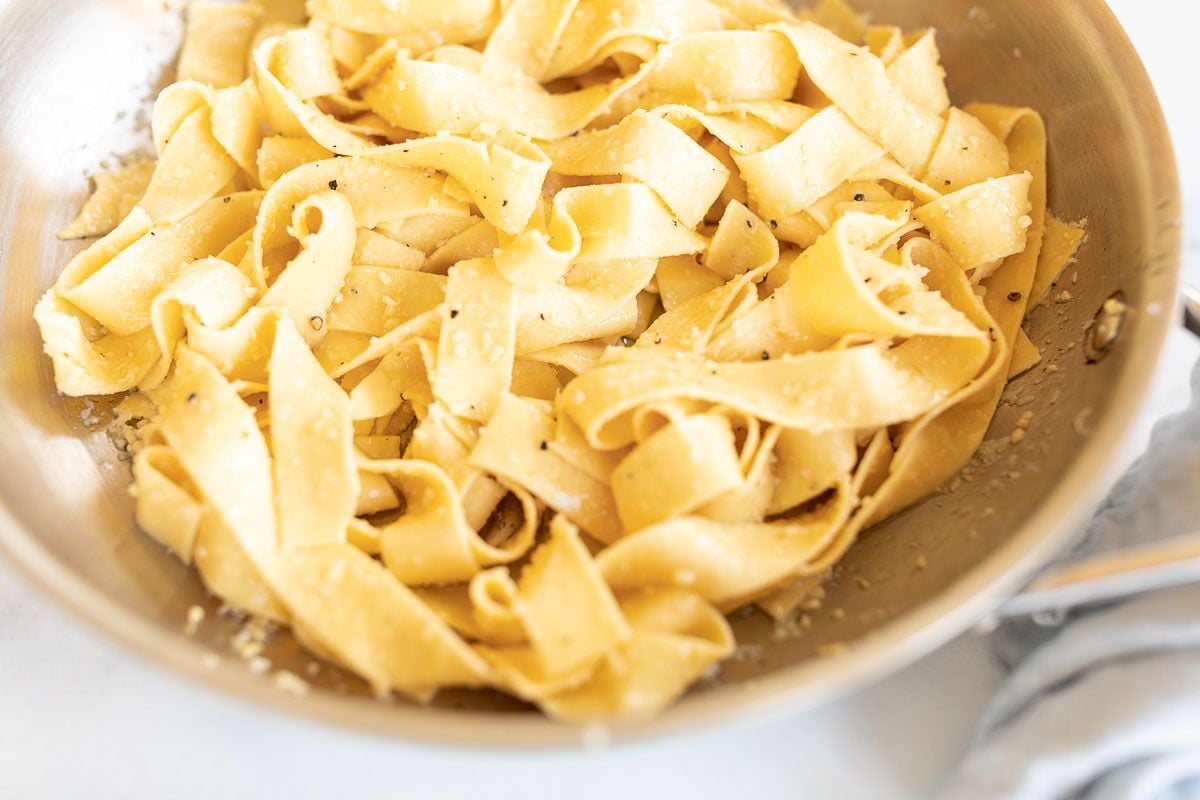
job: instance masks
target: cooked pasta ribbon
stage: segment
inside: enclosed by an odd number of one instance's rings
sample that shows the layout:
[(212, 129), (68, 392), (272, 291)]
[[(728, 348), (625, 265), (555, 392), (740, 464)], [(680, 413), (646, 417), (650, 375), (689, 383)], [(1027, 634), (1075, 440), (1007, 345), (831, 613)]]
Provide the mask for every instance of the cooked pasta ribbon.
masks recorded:
[(208, 590), (236, 608), (286, 624), (313, 653), (361, 676), (374, 691), (425, 700), (446, 687), (497, 688), (566, 721), (655, 715), (735, 653), (735, 632), (724, 615), (753, 604), (780, 618), (800, 605), (869, 526), (927, 497), (969, 460), (984, 438), (1006, 383), (1041, 359), (1021, 327), (1083, 243), (1085, 231), (1048, 215), (1045, 125), (1031, 109), (951, 104), (934, 32), (872, 26), (840, 0), (797, 13), (778, 0), (473, 0), (439, 5), (409, 0), (308, 0), (306, 19), (255, 3), (193, 3), (177, 81), (158, 96), (152, 117), (156, 158), (95, 176), (95, 192), (62, 238), (101, 237), (74, 256), (34, 311), (60, 392), (73, 396), (129, 394), (120, 411), (141, 432), (132, 463), (138, 525), (198, 571)]

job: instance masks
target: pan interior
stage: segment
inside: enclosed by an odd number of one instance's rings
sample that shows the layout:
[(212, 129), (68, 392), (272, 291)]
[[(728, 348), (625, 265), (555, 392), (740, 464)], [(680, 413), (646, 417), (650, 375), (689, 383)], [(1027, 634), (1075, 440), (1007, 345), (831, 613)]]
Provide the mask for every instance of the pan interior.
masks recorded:
[[(1072, 530), (1064, 522), (1087, 509), (1074, 487), (1109, 474), (1117, 435), (1139, 400), (1172, 311), (1178, 236), (1171, 224), (1179, 215), (1169, 143), (1144, 72), (1103, 3), (1072, 0), (864, 0), (858, 4), (881, 20), (915, 29), (937, 26), (952, 98), (1034, 106), (1045, 114), (1050, 136), (1050, 208), (1061, 219), (1088, 221), (1089, 240), (1048, 302), (1034, 313), (1029, 335), (1044, 350), (1043, 364), (1011, 384), (981, 455), (949, 488), (866, 535), (840, 567), (822, 606), (782, 629), (758, 614), (742, 613), (734, 622), (742, 649), (714, 683), (699, 688), (660, 724), (685, 724), (696, 709), (725, 710), (751, 694), (808, 686), (828, 694), (869, 671), (870, 645), (929, 633), (938, 603), (1011, 570), (1025, 554), (1066, 545)], [(78, 245), (60, 244), (54, 236), (87, 196), (86, 174), (107, 160), (145, 148), (147, 104), (164, 82), (180, 33), (178, 14), (155, 0), (41, 0), (0, 4), (0, 73), (7, 97), (0, 111), (0, 155), (6, 187), (0, 202), (3, 382), (0, 403), (0, 539), (56, 593), (115, 632), (166, 661), (240, 692), (269, 700), (279, 694), (231, 657), (212, 670), (201, 667), (206, 650), (226, 655), (239, 624), (221, 617), (193, 573), (135, 529), (125, 464), (92, 419), (104, 416), (94, 403), (57, 398), (31, 315), (34, 304)], [(327, 668), (307, 676), (308, 659), (288, 636), (278, 636), (266, 651), (276, 666), (309, 677), (318, 689), (303, 698), (276, 699), (294, 709), (380, 731), (460, 742), (548, 743), (562, 740), (564, 731), (513, 702), (485, 693), (446, 692), (434, 706), (479, 711), (472, 715), (356, 701), (366, 690), (357, 680)], [(1098, 308), (1119, 290), (1132, 308), (1121, 339), (1102, 362), (1088, 365), (1083, 342)], [(209, 620), (193, 639), (182, 634), (187, 611), (193, 604), (207, 608)], [(1028, 438), (1015, 446), (1008, 436), (1023, 413), (1035, 414)], [(849, 644), (844, 669), (817, 654)], [(929, 644), (954, 634), (962, 620), (926, 637)]]

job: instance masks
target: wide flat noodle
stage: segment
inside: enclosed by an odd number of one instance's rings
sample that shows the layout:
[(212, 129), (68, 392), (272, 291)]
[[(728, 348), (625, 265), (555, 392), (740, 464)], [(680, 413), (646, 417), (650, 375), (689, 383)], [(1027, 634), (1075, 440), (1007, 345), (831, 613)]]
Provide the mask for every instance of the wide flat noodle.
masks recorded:
[(426, 701), (444, 687), (484, 687), (509, 693), (560, 719), (640, 718), (658, 713), (735, 653), (728, 613), (753, 605), (782, 620), (815, 594), (860, 533), (933, 492), (980, 447), (1006, 384), (1041, 358), (1022, 326), (1084, 242), (1084, 226), (1058, 221), (1047, 212), (1046, 129), (1030, 109), (951, 104), (934, 31), (873, 26), (841, 0), (796, 12), (778, 0), (475, 0), (438, 4), (406, 0), (287, 0), (275, 3), (191, 3), (178, 80), (156, 98), (152, 129), (157, 159), (95, 176), (95, 192), (62, 238), (102, 237), (74, 257), (34, 310), (59, 391), (73, 396), (129, 394), (119, 411), (131, 432), (137, 524), (197, 571), (208, 589), (233, 608), (289, 626), (308, 650), (361, 676), (374, 690)]
[(144, 194), (154, 173), (155, 166), (153, 161), (142, 161), (134, 164), (94, 175), (92, 179), (95, 187), (93, 192), (74, 221), (58, 233), (58, 237), (63, 240), (78, 239), (106, 235), (116, 228), (130, 213)]

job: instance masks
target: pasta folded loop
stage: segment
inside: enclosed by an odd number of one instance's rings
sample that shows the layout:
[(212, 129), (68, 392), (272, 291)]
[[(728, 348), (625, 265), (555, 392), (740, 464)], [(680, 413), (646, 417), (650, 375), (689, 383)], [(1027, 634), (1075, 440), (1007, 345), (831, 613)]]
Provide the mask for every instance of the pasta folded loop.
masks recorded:
[[(127, 391), (144, 382), (148, 389), (162, 381), (168, 371), (175, 345), (182, 338), (184, 320), (194, 316), (215, 325), (226, 325), (238, 317), (249, 303), (244, 277), (230, 265), (205, 259), (224, 247), (224, 242), (248, 222), (259, 198), (244, 194), (226, 203), (209, 204), (186, 223), (152, 229), (148, 216), (138, 208), (111, 233), (78, 255), (36, 307), (34, 315), (53, 363), (59, 390), (69, 395), (109, 394)], [(120, 297), (109, 293), (112, 286), (123, 281), (133, 282)]]
[(677, 589), (655, 589), (622, 598), (621, 608), (633, 632), (632, 639), (603, 661), (587, 683), (543, 699), (538, 703), (548, 714), (563, 720), (582, 720), (610, 717), (629, 719), (644, 718), (659, 713), (734, 651), (735, 643), (729, 624), (718, 610), (693, 593)]
[(721, 522), (742, 523), (763, 521), (778, 481), (775, 472), (775, 446), (784, 429), (774, 425), (762, 433), (758, 421), (751, 418), (744, 421), (746, 427), (737, 432), (745, 437), (741, 455), (741, 479), (737, 484), (705, 504), (697, 512), (710, 519)]
[(151, 161), (143, 161), (93, 175), (94, 191), (72, 223), (59, 232), (58, 238), (64, 240), (80, 239), (106, 235), (114, 230), (121, 221), (127, 218), (146, 191), (155, 170), (155, 164)]
[(853, 473), (859, 458), (854, 431), (844, 430), (815, 435), (804, 430), (780, 428), (774, 447), (774, 484), (765, 514), (773, 516), (790, 511), (812, 500), (833, 487), (847, 475)]
[[(447, 132), (464, 136), (480, 128), (505, 129), (546, 141), (561, 139), (582, 130), (621, 103), (647, 108), (701, 97), (717, 102), (790, 98), (800, 68), (792, 49), (773, 34), (756, 31), (713, 31), (689, 35), (663, 47), (631, 76), (561, 94), (552, 94), (531, 78), (505, 72), (484, 74), (482, 56), (474, 57), (455, 50), (452, 63), (429, 56), (422, 60), (398, 59), (362, 94), (373, 110), (396, 126), (425, 134)], [(511, 108), (522, 108), (522, 115), (513, 116)]]
[(840, 219), (831, 230), (801, 255), (791, 267), (789, 283), (798, 314), (822, 333), (837, 338), (857, 333), (881, 337), (945, 336), (977, 339), (979, 353), (975, 361), (980, 364), (990, 349), (986, 334), (936, 292), (927, 291), (921, 281), (921, 272), (910, 264), (909, 269), (889, 263), (862, 246), (878, 239), (883, 226), (899, 227), (904, 220), (850, 213)]
[(575, 528), (561, 516), (551, 522), (549, 539), (535, 550), (532, 559), (522, 572), (510, 608), (520, 620), (527, 639), (527, 646), (514, 648), (480, 647), (480, 652), (496, 669), (501, 683), (510, 687), (519, 695), (536, 701), (567, 686), (577, 685), (589, 677), (597, 662), (629, 639), (631, 632), (616, 600)]
[(276, 115), (293, 120), (286, 128), (311, 137), (317, 144), (337, 155), (367, 157), (399, 166), (438, 170), (451, 175), (460, 182), (488, 220), (502, 230), (515, 234), (522, 230), (535, 209), (550, 162), (540, 150), (522, 137), (506, 133), (483, 142), (460, 136), (441, 135), (409, 140), (401, 144), (379, 146), (322, 113), (282, 76), (276, 74), (273, 64), (291, 62), (295, 49), (321, 48), (320, 39), (308, 31), (296, 31), (264, 42), (256, 53), (258, 80)]
[(155, 170), (140, 204), (156, 222), (172, 222), (185, 217), (222, 192), (238, 175), (244, 176), (246, 188), (257, 188), (257, 153), (263, 137), (261, 101), (253, 84), (246, 82), (228, 88), (216, 89), (195, 82), (180, 82), (169, 87), (156, 99), (153, 115), (153, 135), (159, 158)]
[(297, 247), (294, 223), (294, 209), (313, 195), (335, 192), (348, 202), (356, 224), (350, 230), (352, 255), (357, 246), (356, 229), (376, 229), (424, 218), (468, 220), (470, 216), (467, 204), (444, 194), (444, 179), (422, 170), (400, 167), (361, 158), (336, 158), (304, 164), (277, 181), (266, 194), (255, 225), (251, 251), (251, 274), (256, 286), (265, 291), (269, 280), (295, 256)]
[(154, 298), (151, 310), (152, 324), (159, 355), (156, 366), (139, 384), (144, 389), (154, 388), (166, 379), (177, 344), (185, 338), (188, 322), (218, 328), (224, 328), (234, 323), (250, 306), (253, 294), (249, 281), (243, 273), (231, 264), (216, 258), (200, 259), (183, 269), (179, 277)]
[(833, 497), (814, 510), (782, 521), (767, 523), (725, 523), (698, 517), (677, 517), (625, 537), (603, 551), (597, 559), (607, 583), (619, 592), (655, 586), (671, 586), (691, 590), (721, 608), (735, 608), (769, 592), (785, 581), (803, 574), (848, 520), (856, 498), (848, 486), (837, 486)]
[(384, 476), (406, 499), (405, 511), (398, 518), (380, 529), (381, 552), (385, 565), (404, 585), (417, 586), (442, 584), (468, 581), (483, 569), (512, 562), (523, 556), (532, 545), (538, 522), (538, 515), (531, 501), (524, 504), (522, 526), (501, 548), (485, 542), (468, 523), (459, 500), (459, 491), (446, 473), (434, 464), (414, 459), (390, 461), (365, 461), (360, 466), (364, 471)]
[(533, 402), (503, 394), (495, 412), (470, 456), (471, 466), (502, 478), (511, 484), (523, 486), (540, 501), (572, 522), (589, 535), (603, 542), (612, 542), (620, 533), (617, 512), (609, 485), (567, 459), (549, 444), (555, 439), (556, 422), (549, 410)]
[(729, 170), (680, 129), (659, 115), (635, 111), (611, 128), (582, 134), (544, 147), (557, 174), (575, 176), (621, 176), (624, 180), (639, 182), (653, 189), (685, 228), (694, 228), (702, 221), (730, 177)]
[(768, 26), (768, 30), (778, 31), (793, 46), (807, 76), (825, 96), (859, 127), (887, 149), (905, 169), (919, 177), (923, 174), (945, 124), (938, 114), (914, 103), (893, 83), (881, 61), (868, 50), (855, 46), (816, 24), (805, 22), (800, 24), (783, 24)]
[(357, 232), (353, 207), (346, 197), (336, 192), (328, 191), (310, 196), (295, 206), (288, 232), (299, 245), (299, 252), (270, 283), (259, 302), (260, 307), (282, 309), (309, 345), (315, 345), (327, 334), (330, 311), (351, 270)]
[(495, 252), (497, 267), (521, 289), (554, 291), (556, 282), (576, 262), (606, 262), (639, 261), (699, 252), (707, 246), (704, 238), (679, 223), (649, 187), (638, 183), (596, 185), (564, 189), (554, 197), (547, 233), (532, 229)]
[(155, 296), (176, 279), (185, 266), (199, 259), (216, 255), (251, 226), (262, 196), (258, 193), (249, 192), (209, 201), (184, 220), (155, 227), (147, 214), (137, 209), (111, 234), (95, 243), (70, 263), (56, 284), (55, 293), (86, 313), (114, 334), (124, 336), (142, 331), (151, 325), (151, 310)]
[(743, 477), (729, 419), (722, 415), (702, 414), (678, 419), (638, 444), (628, 456), (617, 465), (612, 474), (612, 492), (623, 527), (629, 534), (669, 518), (691, 513), (740, 485)]
[(757, 153), (746, 155), (733, 154), (733, 158), (760, 213), (775, 219), (780, 219), (805, 210), (884, 154), (882, 148), (868, 136), (838, 107), (832, 106), (819, 112), (779, 143)]
[(164, 445), (153, 445), (143, 448), (133, 460), (134, 477), (139, 489), (136, 501), (136, 519), (139, 526), (174, 553), (183, 563), (192, 564), (195, 544), (206, 509), (205, 505), (197, 496), (197, 490), (184, 472), (172, 449)]
[(631, 413), (645, 403), (682, 398), (737, 407), (769, 423), (816, 432), (850, 428), (873, 429), (921, 416), (970, 381), (980, 366), (952, 355), (939, 356), (937, 343), (916, 338), (890, 351), (874, 345), (808, 353), (757, 363), (722, 363), (675, 356), (643, 354), (608, 362), (579, 377), (564, 390), (559, 408), (577, 423), (593, 446), (604, 450), (622, 447), (633, 441)]
[(599, 66), (607, 59), (634, 59), (642, 62), (653, 56), (658, 47), (697, 32), (722, 29), (723, 25), (719, 10), (704, 0), (671, 0), (650, 4), (633, 0), (587, 0), (577, 5), (557, 40), (556, 47), (548, 48), (551, 58), (538, 77), (543, 81), (584, 73)]
[(1033, 223), (1033, 208), (1029, 198), (1030, 188), (1033, 178), (1029, 172), (984, 181), (959, 190), (916, 210), (913, 215), (931, 232), (934, 239), (949, 251), (965, 270), (972, 272), (977, 282), (989, 276), (1004, 258), (1025, 251), (1028, 232)]

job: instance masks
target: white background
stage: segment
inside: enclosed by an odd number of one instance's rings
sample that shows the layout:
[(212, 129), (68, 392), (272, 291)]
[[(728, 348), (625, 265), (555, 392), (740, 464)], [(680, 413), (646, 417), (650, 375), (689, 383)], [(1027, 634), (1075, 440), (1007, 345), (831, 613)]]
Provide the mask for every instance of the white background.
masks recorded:
[[(346, 733), (249, 707), (187, 684), (137, 660), (71, 619), (0, 563), (0, 798), (155, 798), (272, 797), (436, 798), (635, 797), (662, 792), (695, 798), (918, 798), (928, 796), (968, 745), (975, 722), (1002, 675), (984, 643), (969, 635), (888, 681), (832, 706), (784, 721), (705, 733), (597, 754), (497, 755), (425, 749)], [(1154, 77), (1174, 132), (1189, 210), (1200, 209), (1200, 114), (1196, 109), (1192, 31), (1200, 21), (1200, 11), (1189, 0), (1112, 0)], [(1187, 404), (1187, 375), (1200, 347), (1181, 332), (1173, 337), (1152, 403), (1138, 431), (1144, 437), (1153, 419)], [(1200, 224), (1189, 228), (1189, 273), (1200, 280)]]

